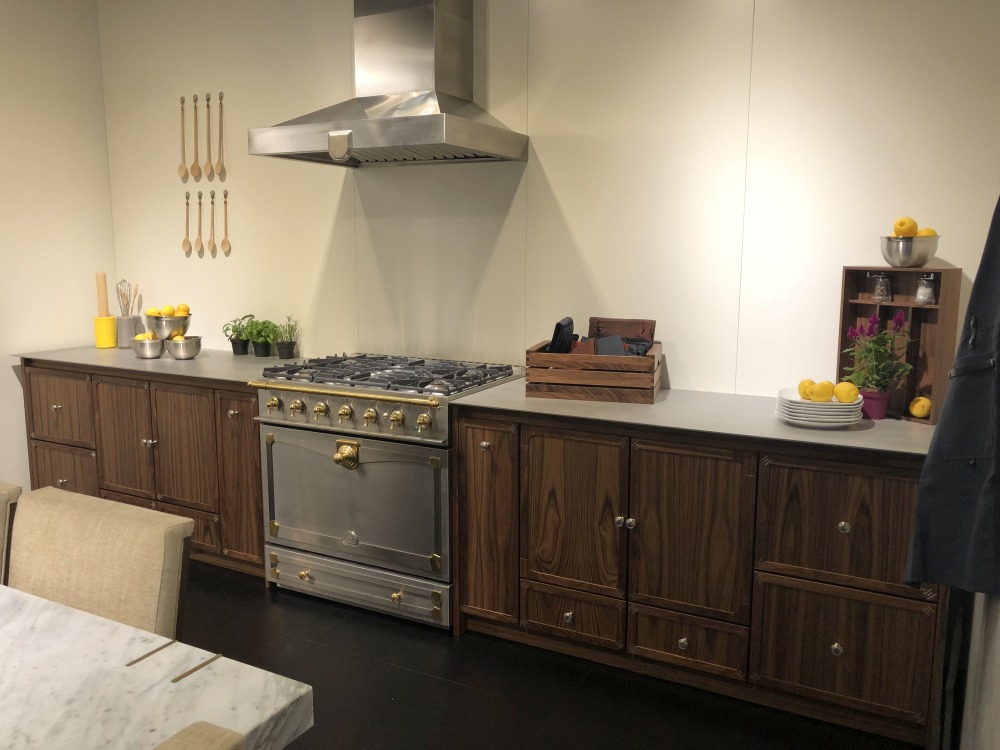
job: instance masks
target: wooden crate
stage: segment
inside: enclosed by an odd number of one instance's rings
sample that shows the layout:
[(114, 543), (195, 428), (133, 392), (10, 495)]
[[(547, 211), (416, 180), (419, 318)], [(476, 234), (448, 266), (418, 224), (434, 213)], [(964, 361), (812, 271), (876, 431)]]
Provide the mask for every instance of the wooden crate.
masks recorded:
[(552, 354), (544, 351), (549, 342), (544, 340), (526, 351), (526, 396), (534, 397), (649, 404), (654, 403), (661, 386), (662, 364), (662, 348), (660, 342), (654, 342), (645, 356), (572, 354)]

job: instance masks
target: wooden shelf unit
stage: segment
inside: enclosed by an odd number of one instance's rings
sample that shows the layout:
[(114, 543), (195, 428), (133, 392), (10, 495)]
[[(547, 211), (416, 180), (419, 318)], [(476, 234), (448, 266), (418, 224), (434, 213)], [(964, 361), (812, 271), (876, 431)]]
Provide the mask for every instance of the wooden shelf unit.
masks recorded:
[[(847, 336), (848, 329), (864, 324), (873, 313), (878, 315), (883, 327), (902, 309), (911, 340), (905, 358), (914, 368), (902, 384), (891, 393), (888, 416), (932, 424), (936, 424), (948, 385), (948, 372), (955, 356), (958, 322), (958, 309), (963, 269), (930, 267), (912, 268), (872, 267), (848, 267), (843, 268), (837, 367), (838, 378), (844, 375), (845, 368), (853, 363), (852, 356), (844, 351), (851, 343)], [(933, 274), (936, 304), (921, 306), (915, 303), (918, 280), (926, 274)], [(891, 301), (883, 303), (872, 302), (873, 277), (883, 272), (889, 279), (892, 296)], [(917, 395), (932, 399), (930, 418), (917, 420), (909, 415), (908, 405)]]

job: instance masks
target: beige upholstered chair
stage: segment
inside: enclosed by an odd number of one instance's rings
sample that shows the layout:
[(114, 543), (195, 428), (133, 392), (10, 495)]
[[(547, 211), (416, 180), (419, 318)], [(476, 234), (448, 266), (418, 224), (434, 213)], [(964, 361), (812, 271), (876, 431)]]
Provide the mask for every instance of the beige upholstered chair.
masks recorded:
[(7, 560), (9, 549), (8, 545), (11, 531), (11, 524), (14, 505), (21, 493), (21, 487), (0, 482), (0, 583), (6, 583), (6, 574)]
[(175, 636), (180, 585), (187, 554), (187, 541), (193, 530), (193, 520), (125, 504), (48, 487), (24, 493), (19, 499), (11, 537), (8, 585), (20, 590), (171, 638)]
[(243, 750), (245, 746), (243, 734), (204, 721), (200, 721), (192, 724), (158, 745), (153, 750)]

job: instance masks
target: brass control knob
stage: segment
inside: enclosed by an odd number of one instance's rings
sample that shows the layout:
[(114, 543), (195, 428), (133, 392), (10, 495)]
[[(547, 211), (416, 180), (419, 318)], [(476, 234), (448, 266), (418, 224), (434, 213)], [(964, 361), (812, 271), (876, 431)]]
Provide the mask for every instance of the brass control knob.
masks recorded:
[(354, 414), (353, 408), (348, 404), (344, 404), (339, 407), (338, 412), (338, 422), (341, 422), (346, 419), (352, 421)]
[(308, 569), (304, 569), (299, 571), (298, 575), (301, 580), (306, 580), (309, 578), (310, 572)]
[(391, 412), (389, 419), (390, 423), (390, 429), (403, 426), (405, 421), (405, 416), (402, 410), (395, 410)]
[(357, 447), (351, 444), (342, 444), (332, 458), (335, 463), (347, 469), (355, 469), (359, 464), (359, 456)]
[(393, 603), (398, 603), (402, 600), (403, 592), (401, 591), (395, 592), (390, 595), (390, 598)]
[(417, 425), (417, 431), (418, 433), (425, 429), (429, 428), (431, 425), (431, 418), (429, 414), (425, 413), (422, 413), (418, 415), (416, 423)]
[(304, 402), (300, 399), (296, 399), (291, 402), (289, 408), (290, 414), (302, 413), (304, 412), (305, 406)]
[(324, 402), (320, 401), (313, 407), (314, 420), (317, 420), (321, 417), (326, 417), (329, 413), (329, 409), (328, 405)]
[(378, 419), (378, 415), (377, 411), (373, 408), (369, 407), (364, 411), (362, 416), (366, 427), (370, 423), (377, 423)]
[(269, 413), (272, 411), (277, 410), (281, 408), (281, 400), (275, 396), (271, 396), (266, 403), (266, 407)]

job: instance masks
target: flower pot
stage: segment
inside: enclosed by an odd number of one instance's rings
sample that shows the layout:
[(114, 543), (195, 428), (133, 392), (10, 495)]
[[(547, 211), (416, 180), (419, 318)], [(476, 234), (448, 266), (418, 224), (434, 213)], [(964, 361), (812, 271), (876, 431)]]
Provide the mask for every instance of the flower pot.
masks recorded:
[(271, 346), (269, 342), (253, 342), (253, 347), (254, 355), (258, 357), (266, 357), (271, 355)]
[(234, 355), (247, 355), (249, 351), (249, 341), (244, 339), (231, 339), (230, 341)]
[(284, 359), (293, 359), (295, 356), (295, 351), (297, 342), (293, 341), (278, 341), (276, 344), (278, 357)]
[(859, 390), (864, 400), (862, 406), (862, 414), (866, 419), (877, 420), (884, 419), (886, 416), (890, 394), (888, 391), (875, 391)]

